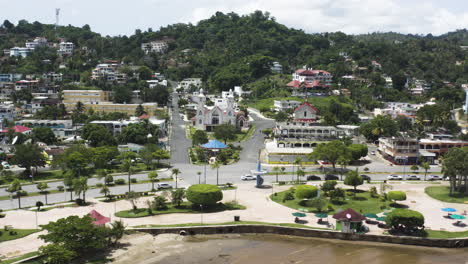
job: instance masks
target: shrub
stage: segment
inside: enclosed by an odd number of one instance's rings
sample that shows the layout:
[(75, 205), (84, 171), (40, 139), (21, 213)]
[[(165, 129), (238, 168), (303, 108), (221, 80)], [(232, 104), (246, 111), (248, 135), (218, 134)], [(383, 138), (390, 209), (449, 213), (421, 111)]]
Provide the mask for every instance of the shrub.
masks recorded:
[(290, 200), (294, 200), (294, 196), (292, 192), (286, 192), (284, 195), (283, 200), (285, 201)]
[(186, 195), (188, 201), (192, 202), (193, 204), (200, 205), (208, 206), (213, 205), (222, 200), (223, 194), (221, 190), (218, 186), (207, 184), (198, 184), (190, 186), (187, 190)]
[(137, 183), (137, 179), (135, 178), (131, 178), (131, 183)]
[(316, 208), (320, 213), (326, 206), (327, 208), (328, 203), (327, 199), (321, 198), (315, 198), (311, 200), (308, 201), (308, 206)]
[(325, 194), (327, 194), (328, 195), (330, 191), (336, 190), (335, 189), (336, 184), (337, 186), (337, 181), (335, 180), (326, 180), (323, 184), (321, 189), (323, 189), (321, 190), (325, 192)]
[(393, 230), (398, 230), (402, 231), (406, 233), (411, 232), (418, 228), (423, 226), (425, 221), (423, 215), (419, 212), (407, 209), (395, 209), (387, 215), (386, 220), (387, 225), (391, 226)]
[(103, 184), (101, 183), (97, 183), (96, 186), (98, 188), (102, 188), (103, 186)]
[(125, 179), (117, 179), (116, 181), (115, 179), (115, 184), (120, 185), (122, 185), (126, 183)]
[(285, 181), (280, 181), (279, 180), (278, 185), (285, 185), (286, 184)]
[(310, 199), (316, 197), (318, 192), (318, 188), (314, 186), (308, 185), (301, 185), (296, 188), (295, 194), (296, 198), (301, 199)]
[(374, 186), (372, 186), (369, 191), (371, 197), (374, 198), (378, 197), (377, 188)]
[(57, 185), (57, 188), (59, 192), (63, 192), (64, 190), (64, 186), (63, 185), (59, 185), (58, 187)]
[(404, 192), (400, 191), (391, 191), (387, 193), (387, 198), (393, 201), (402, 201), (406, 200), (406, 194)]

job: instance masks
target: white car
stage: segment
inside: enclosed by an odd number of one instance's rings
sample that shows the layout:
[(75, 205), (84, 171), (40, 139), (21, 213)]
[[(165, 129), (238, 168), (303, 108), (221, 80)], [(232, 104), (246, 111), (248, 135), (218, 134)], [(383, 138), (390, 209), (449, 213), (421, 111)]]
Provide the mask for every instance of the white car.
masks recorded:
[(444, 179), (440, 176), (436, 175), (430, 175), (428, 178), (429, 181), (439, 180), (443, 180)]
[(157, 188), (160, 189), (168, 189), (172, 188), (172, 185), (171, 185), (167, 183), (159, 183), (158, 185), (157, 183)]
[(420, 180), (420, 177), (416, 175), (408, 175), (406, 178), (406, 180)]
[(401, 180), (403, 179), (402, 176), (398, 175), (390, 175), (386, 178), (389, 180)]
[(375, 151), (371, 151), (371, 155), (376, 155), (376, 152)]
[(249, 174), (241, 176), (241, 180), (247, 181), (248, 180), (256, 180), (256, 177), (251, 175), (247, 175)]

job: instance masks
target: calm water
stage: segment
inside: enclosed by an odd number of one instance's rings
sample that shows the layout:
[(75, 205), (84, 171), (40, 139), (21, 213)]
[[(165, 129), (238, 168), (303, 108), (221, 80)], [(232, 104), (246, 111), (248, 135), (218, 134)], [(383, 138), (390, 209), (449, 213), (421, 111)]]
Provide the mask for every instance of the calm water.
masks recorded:
[(265, 263), (269, 264), (280, 263), (310, 263), (331, 264), (336, 263), (355, 264), (398, 264), (433, 263), (468, 264), (468, 249), (447, 249), (367, 243), (342, 241), (338, 240), (313, 239), (271, 235), (235, 235), (227, 237), (215, 237), (211, 236), (191, 238), (187, 238), (179, 242), (181, 247), (166, 257), (150, 263), (184, 264), (193, 263)]

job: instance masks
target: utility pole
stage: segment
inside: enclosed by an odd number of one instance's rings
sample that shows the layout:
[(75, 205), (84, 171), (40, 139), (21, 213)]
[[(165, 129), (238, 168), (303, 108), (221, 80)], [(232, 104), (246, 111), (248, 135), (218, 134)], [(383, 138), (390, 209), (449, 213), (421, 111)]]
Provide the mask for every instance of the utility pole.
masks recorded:
[(56, 8), (55, 11), (56, 18), (55, 25), (55, 33), (57, 38), (58, 38), (57, 27), (58, 29), (59, 20), (60, 12), (60, 8)]

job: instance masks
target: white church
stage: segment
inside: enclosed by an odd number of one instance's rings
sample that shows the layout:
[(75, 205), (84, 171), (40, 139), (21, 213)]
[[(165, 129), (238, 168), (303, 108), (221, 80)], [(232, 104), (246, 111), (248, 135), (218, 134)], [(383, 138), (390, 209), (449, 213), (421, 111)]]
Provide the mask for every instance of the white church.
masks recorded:
[(193, 126), (199, 130), (213, 131), (216, 126), (223, 124), (231, 124), (240, 129), (244, 129), (249, 127), (249, 121), (244, 112), (239, 110), (235, 101), (234, 94), (232, 90), (228, 92), (224, 92), (222, 98), (214, 98), (214, 106), (206, 106), (206, 97), (202, 89), (199, 90), (196, 114), (192, 119)]

